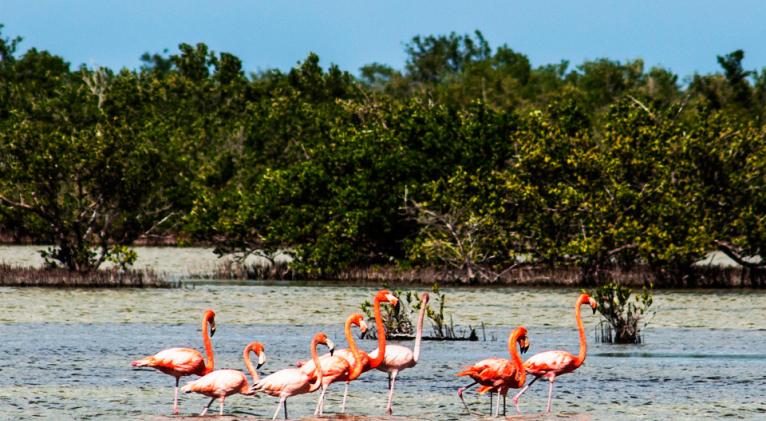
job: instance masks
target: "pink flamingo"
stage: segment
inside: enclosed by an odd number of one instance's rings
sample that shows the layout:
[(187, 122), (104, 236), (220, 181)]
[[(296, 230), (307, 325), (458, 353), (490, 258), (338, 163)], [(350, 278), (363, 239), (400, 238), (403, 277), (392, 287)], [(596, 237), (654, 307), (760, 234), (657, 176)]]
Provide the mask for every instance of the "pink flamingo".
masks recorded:
[[(377, 332), (379, 349), (385, 350), (372, 360), (369, 355), (363, 350), (357, 350), (362, 363), (361, 372), (357, 373), (353, 372), (346, 384), (341, 409), (341, 413), (345, 412), (349, 383), (357, 378), (363, 373), (378, 367), (383, 362), (386, 346), (385, 328), (383, 322), (380, 307), (380, 303), (388, 303), (394, 306), (398, 304), (398, 299), (388, 290), (379, 290), (374, 297), (373, 304), (374, 313)], [(336, 351), (337, 355), (346, 359), (351, 367), (355, 367), (355, 362), (356, 358), (352, 352), (346, 349)], [(304, 363), (299, 361), (297, 365), (301, 368)], [(353, 346), (356, 346), (355, 341)]]
[(322, 368), (317, 352), (317, 347), (319, 343), (328, 346), (331, 356), (334, 350), (334, 344), (325, 334), (320, 332), (315, 335), (311, 342), (311, 352), (312, 360), (317, 368), (316, 371), (316, 381), (312, 384), (313, 378), (298, 368), (289, 368), (278, 371), (258, 381), (251, 387), (251, 391), (256, 392), (262, 392), (275, 397), (279, 397), (280, 401), (272, 419), (276, 419), (280, 410), (280, 406), (284, 408), (285, 420), (288, 417), (287, 412), (286, 399), (291, 396), (315, 392), (322, 384), (322, 379), (323, 375)]
[[(337, 350), (334, 355), (326, 354), (319, 358), (323, 374), (322, 385), (322, 391), (318, 400), (316, 409), (314, 415), (323, 415), (324, 399), (326, 391), (330, 384), (340, 381), (350, 382), (361, 374), (363, 367), (363, 363), (358, 349), (352, 335), (351, 326), (353, 324), (359, 327), (362, 332), (366, 332), (367, 328), (363, 315), (358, 313), (353, 313), (347, 318), (344, 329), (346, 338), (350, 347), (350, 351), (347, 349)], [(316, 366), (313, 361), (309, 361), (301, 366), (301, 370), (314, 378)], [(340, 356), (341, 353), (351, 355), (350, 359)]]
[(423, 322), (426, 309), (429, 299), (429, 295), (426, 291), (421, 294), (421, 306), (418, 320), (414, 352), (408, 348), (398, 345), (389, 345), (383, 349), (379, 348), (370, 353), (370, 358), (375, 359), (384, 354), (384, 362), (377, 367), (378, 370), (387, 372), (389, 376), (389, 387), (388, 402), (386, 410), (388, 415), (392, 415), (392, 400), (396, 378), (399, 372), (405, 369), (413, 367), (417, 364), (419, 358), (422, 334)]
[[(204, 360), (201, 353), (195, 349), (185, 348), (174, 348), (163, 350), (152, 356), (150, 356), (131, 362), (131, 365), (135, 367), (152, 367), (166, 374), (173, 376), (176, 380), (173, 413), (175, 415), (179, 414), (178, 401), (178, 389), (180, 377), (192, 375), (203, 376), (213, 371), (214, 367), (214, 355), (210, 339), (214, 334), (216, 329), (215, 322), (215, 314), (213, 310), (207, 309), (203, 315), (202, 328), (202, 335), (207, 361)], [(210, 329), (210, 333), (208, 337), (208, 325)]]
[[(215, 399), (218, 398), (220, 403), (220, 408), (219, 415), (223, 415), (224, 405), (224, 401), (226, 397), (238, 393), (249, 396), (254, 394), (251, 390), (246, 377), (240, 370), (223, 369), (214, 371), (194, 381), (188, 383), (180, 389), (186, 393), (194, 392), (208, 396), (212, 398), (208, 404), (204, 407), (200, 415), (204, 416)], [(246, 346), (243, 352), (243, 357), (247, 369), (252, 379), (254, 384), (258, 381), (259, 377), (249, 357), (250, 350), (259, 356), (257, 368), (260, 368), (265, 362), (265, 354), (263, 345), (258, 342), (252, 342)]]
[(572, 372), (582, 365), (586, 357), (587, 347), (583, 323), (581, 317), (580, 307), (586, 304), (590, 305), (594, 314), (597, 308), (597, 302), (586, 294), (581, 294), (578, 299), (575, 306), (575, 316), (579, 333), (580, 350), (577, 356), (565, 351), (548, 351), (539, 353), (532, 356), (524, 363), (524, 367), (527, 373), (536, 377), (516, 395), (512, 398), (518, 410), (518, 401), (521, 395), (536, 381), (541, 378), (546, 378), (549, 382), (549, 392), (546, 413), (551, 413), (551, 408), (553, 385), (557, 376)]
[(495, 416), (499, 415), (500, 394), (503, 396), (503, 407), (505, 416), (505, 401), (508, 390), (512, 388), (516, 389), (524, 386), (526, 375), (519, 352), (516, 348), (517, 342), (522, 353), (526, 352), (529, 346), (529, 341), (526, 328), (519, 326), (509, 335), (508, 348), (511, 359), (497, 358), (490, 358), (482, 360), (460, 372), (456, 376), (469, 376), (475, 381), (464, 387), (460, 387), (457, 392), (467, 411), (471, 413), (462, 395), (465, 390), (478, 383), (482, 385), (478, 393), (493, 392), (498, 392), (497, 406), (495, 410)]

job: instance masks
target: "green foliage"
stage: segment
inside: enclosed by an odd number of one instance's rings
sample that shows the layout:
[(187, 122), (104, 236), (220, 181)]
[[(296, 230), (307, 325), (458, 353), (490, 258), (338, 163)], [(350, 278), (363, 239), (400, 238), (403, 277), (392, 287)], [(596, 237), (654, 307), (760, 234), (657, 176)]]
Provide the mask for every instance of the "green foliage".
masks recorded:
[(351, 267), (375, 264), (427, 265), (450, 269), (458, 281), (493, 282), (518, 265), (566, 265), (580, 268), (583, 282), (602, 283), (609, 268), (648, 268), (657, 280), (693, 286), (692, 263), (716, 247), (754, 269), (764, 265), (745, 258), (762, 253), (766, 245), (766, 72), (744, 69), (742, 50), (719, 56), (721, 73), (693, 76), (688, 87), (679, 86), (677, 74), (656, 67), (646, 71), (640, 59), (621, 62), (602, 58), (570, 66), (568, 61), (533, 67), (528, 57), (504, 44), (494, 49), (479, 31), (472, 34), (417, 36), (405, 45), (406, 67), (398, 70), (377, 62), (363, 67), (359, 79), (335, 66), (324, 67), (314, 53), (285, 73), (275, 69), (247, 76), (238, 57), (212, 51), (204, 44), (180, 44), (177, 50), (143, 55), (140, 70), (74, 69), (61, 57), (33, 48), (19, 52), (20, 38), (0, 37), (0, 234), (54, 245), (44, 256), (49, 263), (80, 271), (92, 270), (112, 256), (127, 266), (132, 258), (123, 251), (137, 239), (168, 235), (213, 244), (220, 253), (265, 254), (286, 251), (295, 257), (291, 269), (308, 276), (325, 277)]
[[(381, 315), (386, 334), (390, 336), (413, 336), (415, 329), (411, 317), (413, 310), (413, 305), (417, 305), (419, 299), (416, 292), (399, 290), (397, 289), (392, 292), (400, 300), (396, 306), (386, 305), (381, 305)], [(360, 308), (367, 318), (371, 329), (362, 337), (377, 338), (377, 332), (375, 326), (374, 304), (367, 300), (360, 305)]]
[(649, 323), (645, 320), (653, 301), (652, 286), (644, 286), (640, 294), (635, 294), (631, 300), (633, 290), (614, 281), (610, 281), (598, 287), (592, 295), (598, 304), (597, 310), (605, 320), (607, 326), (603, 328), (599, 340), (603, 342), (616, 343), (642, 343), (641, 331)]
[(138, 257), (136, 252), (126, 246), (114, 246), (109, 250), (108, 261), (116, 265), (123, 271), (127, 271), (134, 264)]

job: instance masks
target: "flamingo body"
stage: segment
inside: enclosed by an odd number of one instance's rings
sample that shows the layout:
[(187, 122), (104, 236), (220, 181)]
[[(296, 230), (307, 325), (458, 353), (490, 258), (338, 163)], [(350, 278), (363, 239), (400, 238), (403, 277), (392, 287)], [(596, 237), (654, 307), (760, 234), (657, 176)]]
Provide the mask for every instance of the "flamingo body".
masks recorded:
[(227, 369), (223, 369), (212, 372), (197, 380), (188, 383), (180, 389), (186, 393), (195, 392), (206, 396), (219, 398), (223, 396), (229, 396), (238, 393), (249, 394), (249, 385), (246, 377), (240, 370)]
[(186, 348), (171, 348), (159, 352), (152, 356), (147, 357), (131, 362), (131, 365), (135, 367), (151, 367), (174, 377), (180, 377), (192, 375), (204, 376), (210, 372), (210, 368), (206, 367), (204, 358), (200, 352), (194, 349)]
[(524, 368), (527, 373), (538, 377), (542, 377), (548, 379), (563, 374), (569, 373), (573, 371), (578, 367), (576, 364), (577, 356), (565, 351), (556, 350), (543, 352), (534, 355), (524, 362)]
[[(414, 354), (412, 350), (406, 347), (399, 345), (387, 344), (384, 358), (382, 363), (376, 368), (379, 370), (385, 372), (390, 372), (394, 370), (400, 371), (405, 369), (414, 367), (417, 362), (414, 357)], [(373, 359), (377, 357), (379, 350), (376, 349), (371, 352), (369, 356)]]
[[(335, 353), (336, 356), (343, 358), (347, 361), (350, 367), (354, 367), (356, 360), (351, 350), (344, 348), (345, 349), (336, 350)], [(371, 370), (370, 363), (371, 358), (367, 353), (361, 350), (358, 350), (362, 366), (362, 373)]]
[(253, 386), (253, 391), (261, 392), (276, 397), (285, 397), (312, 392), (311, 385), (311, 377), (300, 369), (294, 368), (283, 369), (263, 378)]
[(479, 389), (479, 393), (484, 393), (495, 388), (520, 388), (524, 383), (519, 384), (517, 377), (518, 371), (510, 360), (501, 358), (489, 358), (480, 361), (457, 374), (459, 376), (469, 376), (483, 387)]

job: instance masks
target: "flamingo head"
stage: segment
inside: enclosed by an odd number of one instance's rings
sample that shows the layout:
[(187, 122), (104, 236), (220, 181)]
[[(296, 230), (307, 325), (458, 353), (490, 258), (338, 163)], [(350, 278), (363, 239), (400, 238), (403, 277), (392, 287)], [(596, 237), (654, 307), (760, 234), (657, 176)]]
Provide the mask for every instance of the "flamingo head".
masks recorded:
[(430, 297), (428, 292), (423, 292), (421, 295), (421, 302), (424, 302), (422, 303), (427, 304), (429, 301)]
[(203, 318), (209, 324), (210, 332), (210, 337), (213, 337), (215, 333), (216, 329), (215, 318), (215, 312), (211, 309), (209, 309), (205, 311)]
[(516, 330), (517, 338), (517, 343), (519, 344), (520, 350), (522, 354), (527, 352), (530, 346), (530, 342), (528, 336), (528, 332), (526, 328), (520, 325)]
[(251, 348), (258, 356), (258, 360), (257, 367), (255, 368), (259, 369), (261, 366), (265, 364), (266, 360), (265, 350), (263, 344), (259, 343), (260, 342), (256, 342), (254, 343), (253, 343)]
[(333, 355), (335, 347), (335, 345), (332, 340), (329, 339), (325, 333), (321, 332), (316, 334), (314, 338), (314, 342), (318, 344), (322, 344), (326, 345), (329, 349), (329, 352), (331, 356)]
[(580, 298), (580, 301), (579, 299), (580, 304), (588, 304), (592, 308), (593, 314), (595, 314), (598, 307), (597, 301), (591, 297), (587, 294), (583, 293)]
[(387, 290), (380, 290), (376, 295), (376, 299), (380, 302), (387, 302), (391, 304), (392, 306), (396, 306), (397, 305), (399, 301), (398, 299), (391, 291)]
[(359, 313), (355, 313), (350, 316), (351, 323), (357, 325), (360, 329), (361, 332), (364, 333), (367, 331), (368, 327), (364, 319), (364, 315), (363, 315)]

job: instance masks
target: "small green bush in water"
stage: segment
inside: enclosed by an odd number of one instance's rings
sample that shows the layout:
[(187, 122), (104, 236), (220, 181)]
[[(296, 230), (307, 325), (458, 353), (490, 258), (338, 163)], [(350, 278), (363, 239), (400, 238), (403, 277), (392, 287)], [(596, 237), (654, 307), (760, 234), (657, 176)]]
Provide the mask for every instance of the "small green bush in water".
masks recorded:
[(592, 295), (598, 301), (598, 311), (605, 318), (597, 328), (596, 339), (601, 342), (626, 344), (642, 342), (640, 332), (649, 323), (645, 321), (641, 326), (642, 321), (648, 313), (653, 300), (652, 295), (652, 285), (644, 286), (640, 294), (636, 293), (631, 301), (633, 290), (614, 281), (610, 281), (598, 287)]

